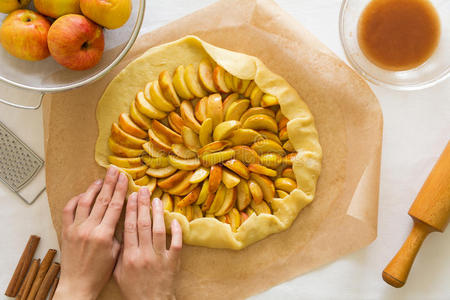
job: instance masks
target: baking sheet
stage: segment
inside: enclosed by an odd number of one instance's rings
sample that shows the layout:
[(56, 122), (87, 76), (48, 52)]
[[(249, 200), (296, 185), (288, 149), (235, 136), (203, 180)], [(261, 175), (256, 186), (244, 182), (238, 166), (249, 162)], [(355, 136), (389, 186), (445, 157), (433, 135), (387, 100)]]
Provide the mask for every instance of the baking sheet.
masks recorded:
[[(273, 71), (281, 75), (296, 89), (313, 113), (324, 153), (323, 166), (315, 200), (301, 212), (291, 228), (284, 232), (269, 237), (241, 251), (221, 250), (186, 246), (183, 252), (182, 266), (177, 285), (177, 296), (182, 299), (195, 299), (209, 297), (216, 299), (244, 298), (318, 267), (369, 244), (376, 236), (380, 155), (381, 151), (382, 117), (378, 101), (364, 81), (272, 1), (219, 1), (219, 2), (157, 30), (141, 37), (121, 64), (103, 79), (86, 87), (60, 94), (47, 95), (44, 104), (44, 122), (46, 141), (47, 181), (49, 202), (55, 227), (59, 234), (61, 227), (60, 212), (70, 197), (83, 191), (90, 182), (104, 174), (104, 170), (94, 162), (94, 147), (97, 134), (95, 107), (107, 84), (123, 67), (150, 47), (177, 39), (188, 34), (193, 34), (217, 46), (257, 56)], [(110, 281), (100, 299), (120, 299), (120, 295), (114, 283)]]

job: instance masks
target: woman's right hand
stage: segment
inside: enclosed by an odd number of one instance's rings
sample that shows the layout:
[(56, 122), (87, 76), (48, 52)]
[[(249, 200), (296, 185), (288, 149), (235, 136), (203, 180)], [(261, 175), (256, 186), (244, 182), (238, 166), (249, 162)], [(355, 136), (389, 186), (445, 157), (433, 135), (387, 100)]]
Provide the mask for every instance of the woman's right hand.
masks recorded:
[(153, 227), (150, 215), (150, 195), (147, 188), (141, 188), (138, 193), (133, 193), (129, 196), (126, 211), (123, 246), (114, 272), (114, 276), (125, 299), (139, 300), (144, 299), (175, 299), (174, 281), (179, 268), (182, 245), (182, 232), (179, 224), (175, 219), (171, 225), (172, 237), (170, 249), (166, 250), (166, 234), (164, 220), (164, 212), (161, 200), (155, 198), (152, 204), (153, 218)]

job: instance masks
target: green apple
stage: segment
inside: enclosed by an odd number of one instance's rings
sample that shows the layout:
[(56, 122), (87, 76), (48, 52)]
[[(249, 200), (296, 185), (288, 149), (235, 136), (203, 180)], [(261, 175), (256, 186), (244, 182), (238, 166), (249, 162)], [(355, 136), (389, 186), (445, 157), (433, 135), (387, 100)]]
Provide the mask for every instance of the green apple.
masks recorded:
[(9, 13), (17, 9), (26, 7), (30, 2), (32, 0), (0, 0), (0, 12), (3, 13)]
[(85, 16), (102, 26), (109, 29), (115, 29), (120, 27), (124, 25), (127, 21), (131, 13), (132, 8), (132, 4), (131, 0), (80, 0), (80, 4), (82, 12)]

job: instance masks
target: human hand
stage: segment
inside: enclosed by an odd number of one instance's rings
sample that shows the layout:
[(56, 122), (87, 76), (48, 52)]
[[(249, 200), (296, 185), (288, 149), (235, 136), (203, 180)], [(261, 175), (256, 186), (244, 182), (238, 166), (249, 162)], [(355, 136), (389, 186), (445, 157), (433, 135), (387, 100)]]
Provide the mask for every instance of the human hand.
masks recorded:
[(128, 188), (128, 178), (115, 167), (109, 167), (104, 182), (98, 179), (88, 188), (86, 192), (71, 199), (64, 208), (63, 215), (63, 223), (61, 249), (61, 271), (60, 282), (54, 297), (55, 300), (64, 300), (68, 299), (75, 300), (81, 299), (86, 300), (96, 299), (103, 288), (110, 278), (120, 251), (120, 244), (114, 237), (115, 228), (119, 219)]
[(180, 256), (182, 245), (182, 236), (181, 227), (175, 219), (171, 225), (172, 237), (170, 249), (166, 250), (166, 235), (162, 202), (155, 198), (152, 204), (153, 220), (153, 230), (150, 215), (150, 195), (148, 189), (142, 187), (138, 193), (134, 193), (129, 196), (126, 211), (124, 234), (124, 243), (114, 272), (114, 276), (124, 297), (129, 300), (164, 299), (175, 299), (174, 280), (179, 268)]

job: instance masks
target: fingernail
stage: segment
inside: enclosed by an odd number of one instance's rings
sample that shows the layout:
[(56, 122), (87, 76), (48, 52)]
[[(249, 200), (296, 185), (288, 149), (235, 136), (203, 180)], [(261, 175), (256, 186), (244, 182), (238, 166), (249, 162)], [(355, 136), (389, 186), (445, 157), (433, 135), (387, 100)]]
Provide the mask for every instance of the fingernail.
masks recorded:
[(127, 176), (123, 173), (120, 173), (119, 176), (119, 180), (123, 181), (127, 180)]
[(97, 179), (94, 183), (94, 184), (98, 185), (102, 184), (103, 180), (102, 179)]
[(172, 225), (175, 226), (180, 226), (179, 222), (175, 219), (172, 220)]
[(137, 198), (137, 194), (138, 193), (134, 192), (130, 194), (128, 198), (134, 200), (138, 199)]
[(109, 169), (108, 167), (107, 175), (114, 176), (117, 174), (118, 170), (115, 166), (111, 165), (110, 165)]
[(158, 208), (162, 207), (162, 203), (160, 199), (158, 198), (154, 198), (153, 203), (154, 206)]
[(148, 188), (144, 187), (141, 187), (139, 190), (140, 195), (146, 197), (150, 196), (149, 195), (149, 191)]

